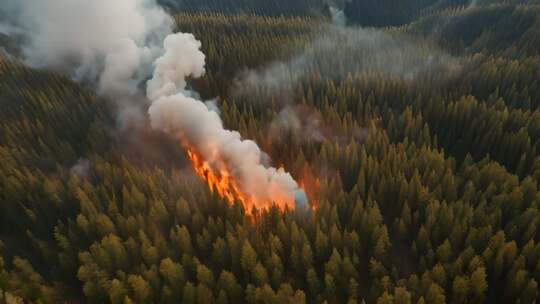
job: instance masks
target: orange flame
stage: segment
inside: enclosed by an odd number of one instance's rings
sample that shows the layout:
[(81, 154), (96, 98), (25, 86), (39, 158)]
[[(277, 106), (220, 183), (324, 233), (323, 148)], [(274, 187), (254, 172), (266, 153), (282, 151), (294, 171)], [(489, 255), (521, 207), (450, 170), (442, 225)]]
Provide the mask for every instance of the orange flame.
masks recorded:
[(294, 201), (284, 198), (272, 198), (272, 201), (262, 201), (255, 197), (244, 192), (241, 187), (238, 181), (231, 175), (229, 170), (224, 162), (219, 162), (218, 166), (212, 166), (206, 161), (192, 148), (187, 148), (187, 154), (197, 175), (206, 182), (211, 192), (217, 192), (220, 197), (225, 199), (231, 204), (237, 201), (242, 203), (247, 214), (253, 215), (254, 207), (260, 210), (269, 210), (272, 206), (276, 206), (279, 210), (284, 211), (288, 209), (291, 210), (295, 208)]
[(304, 190), (309, 200), (310, 204), (312, 210), (317, 210), (318, 204), (318, 198), (320, 194), (321, 182), (319, 177), (315, 176), (312, 169), (309, 166), (305, 165), (302, 170), (302, 176), (299, 183), (300, 188)]

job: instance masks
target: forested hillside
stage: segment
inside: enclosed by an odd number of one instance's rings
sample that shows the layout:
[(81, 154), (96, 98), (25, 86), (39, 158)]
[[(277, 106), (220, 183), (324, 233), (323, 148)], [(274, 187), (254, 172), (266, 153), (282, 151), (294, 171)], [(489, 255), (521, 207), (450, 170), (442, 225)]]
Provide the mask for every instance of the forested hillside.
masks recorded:
[[(391, 1), (349, 1), (342, 4), (349, 19), (348, 26), (332, 24), (322, 2), (307, 1), (174, 1), (176, 29), (194, 34), (201, 42), (207, 60), (206, 75), (189, 83), (205, 100), (214, 99), (225, 125), (258, 143), (274, 162), (291, 172), (308, 194), (310, 210), (245, 210), (240, 202), (231, 205), (195, 175), (185, 153), (174, 141), (145, 125), (121, 127), (115, 117), (115, 105), (94, 92), (90, 85), (78, 84), (60, 73), (27, 68), (15, 58), (2, 56), (0, 68), (0, 303), (429, 303), (536, 303), (540, 292), (540, 6), (532, 2), (462, 3), (458, 1), (416, 1), (400, 1), (401, 8)], [(385, 28), (362, 28), (358, 24)]]
[(335, 3), (323, 0), (299, 0), (295, 1), (279, 0), (262, 1), (260, 0), (231, 0), (227, 1), (211, 0), (206, 1), (188, 0), (159, 0), (160, 3), (172, 11), (180, 11), (193, 13), (204, 12), (221, 13), (229, 15), (245, 14), (247, 15), (282, 16), (299, 16), (306, 15), (321, 14), (321, 9), (326, 5)]

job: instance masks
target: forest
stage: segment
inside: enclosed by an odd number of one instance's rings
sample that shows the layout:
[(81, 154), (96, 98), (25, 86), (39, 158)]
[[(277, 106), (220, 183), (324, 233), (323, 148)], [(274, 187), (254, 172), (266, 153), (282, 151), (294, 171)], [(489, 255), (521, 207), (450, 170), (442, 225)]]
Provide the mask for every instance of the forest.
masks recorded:
[(187, 85), (214, 103), (225, 126), (256, 142), (276, 166), (285, 168), (300, 184), (309, 198), (309, 210), (246, 209), (239, 200), (232, 204), (193, 173), (188, 155), (174, 139), (150, 128), (148, 122), (121, 128), (116, 117), (117, 105), (87, 84), (58, 71), (29, 67), (20, 59), (16, 41), (0, 33), (0, 303), (395, 303), (538, 303), (540, 275), (540, 3), (536, 1), (392, 0), (313, 1), (159, 0), (174, 17), (174, 30), (191, 33), (202, 43), (207, 72)]

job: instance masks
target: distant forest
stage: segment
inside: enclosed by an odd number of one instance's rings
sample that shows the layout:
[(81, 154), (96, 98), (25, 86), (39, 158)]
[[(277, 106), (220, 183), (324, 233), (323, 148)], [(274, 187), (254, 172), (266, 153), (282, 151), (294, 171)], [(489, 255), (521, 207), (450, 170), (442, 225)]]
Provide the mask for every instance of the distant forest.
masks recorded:
[(282, 16), (303, 16), (320, 17), (329, 14), (328, 7), (336, 7), (344, 12), (350, 23), (366, 26), (374, 26), (378, 27), (402, 25), (431, 14), (452, 8), (463, 8), (471, 6), (504, 5), (529, 5), (540, 4), (539, 0), (404, 0), (400, 1), (388, 0), (296, 0), (292, 1), (284, 0), (229, 0), (225, 1), (213, 0), (158, 0), (162, 5), (172, 11), (180, 11), (193, 13), (204, 12), (215, 12), (230, 15), (244, 14), (248, 15), (271, 16), (277, 17)]
[[(207, 75), (190, 83), (205, 99), (215, 99), (225, 125), (256, 141), (271, 158), (303, 183), (314, 210), (306, 212), (254, 211), (250, 218), (240, 203), (231, 205), (210, 190), (191, 171), (184, 151), (171, 139), (144, 126), (132, 126), (135, 133), (128, 137), (117, 131), (113, 105), (84, 84), (77, 84), (63, 74), (27, 68), (11, 56), (0, 56), (0, 303), (427, 303), (538, 303), (540, 275), (540, 5), (537, 1), (387, 0), (355, 0), (338, 3), (308, 0), (162, 0), (175, 15), (177, 30), (194, 33), (207, 56)], [(346, 25), (332, 23), (333, 7), (345, 11)], [(0, 43), (11, 49), (9, 38), (0, 37)]]

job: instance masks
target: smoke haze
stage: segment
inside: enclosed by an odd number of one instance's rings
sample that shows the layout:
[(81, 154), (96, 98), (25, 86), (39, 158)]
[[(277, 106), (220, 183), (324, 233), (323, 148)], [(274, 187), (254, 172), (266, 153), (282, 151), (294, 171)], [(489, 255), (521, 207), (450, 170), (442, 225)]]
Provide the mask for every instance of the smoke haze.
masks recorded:
[(429, 75), (444, 73), (452, 73), (460, 69), (460, 60), (427, 42), (417, 40), (403, 33), (370, 28), (360, 28), (329, 25), (299, 55), (285, 62), (276, 62), (261, 70), (251, 70), (243, 73), (239, 78), (237, 92), (243, 92), (250, 93), (258, 88), (264, 87), (274, 90), (288, 87), (315, 72), (326, 78), (338, 80), (344, 78), (347, 74), (358, 75), (375, 75), (387, 78), (399, 78), (410, 80)]
[(77, 0), (23, 0), (10, 2), (2, 9), (6, 15), (16, 16), (10, 27), (19, 29), (23, 36), (22, 55), (26, 63), (31, 67), (52, 69), (70, 74), (74, 79), (98, 84), (100, 93), (115, 96), (130, 94), (136, 90), (136, 80), (149, 76), (151, 70), (140, 69), (145, 65), (149, 65), (159, 53), (158, 44), (170, 30), (173, 20), (160, 8), (151, 1), (141, 0), (95, 0), (91, 1)]
[[(272, 96), (279, 95), (279, 103), (282, 107), (280, 114), (270, 125), (271, 134), (282, 128), (295, 130), (310, 139), (328, 138), (329, 134), (320, 119), (313, 119), (313, 115), (307, 115), (304, 108), (294, 106), (294, 88), (298, 83), (309, 82), (309, 78), (313, 76), (338, 81), (344, 80), (348, 75), (409, 81), (423, 79), (427, 81), (450, 78), (458, 74), (462, 66), (462, 59), (454, 57), (433, 43), (415, 38), (400, 30), (355, 27), (346, 25), (345, 14), (336, 6), (329, 5), (329, 10), (332, 23), (323, 26), (319, 34), (315, 35), (304, 49), (298, 50), (297, 55), (286, 61), (278, 61), (260, 69), (244, 71), (237, 79), (233, 94), (237, 98), (252, 98), (252, 96)], [(365, 130), (360, 130), (357, 137), (361, 139), (365, 138)]]
[[(200, 51), (201, 43), (190, 33), (172, 33), (173, 20), (152, 0), (31, 0), (15, 1), (9, 0), (8, 4), (2, 8), (2, 14), (15, 16), (9, 28), (20, 28), (24, 39), (21, 48), (25, 63), (32, 67), (56, 70), (69, 74), (76, 80), (94, 84), (100, 94), (115, 100), (119, 108), (119, 120), (141, 121), (139, 107), (133, 106), (134, 101), (145, 100), (139, 87), (148, 77), (146, 95), (151, 104), (148, 111), (151, 125), (154, 129), (171, 134), (185, 146), (195, 150), (217, 172), (227, 171), (238, 182), (243, 194), (259, 204), (257, 208), (268, 207), (274, 202), (283, 202), (294, 208), (295, 191), (299, 192), (297, 184), (291, 176), (283, 170), (263, 165), (264, 155), (255, 142), (242, 139), (238, 132), (225, 129), (217, 111), (213, 110), (198, 98), (198, 94), (186, 89), (187, 79), (201, 77), (205, 72), (205, 55)], [(8, 32), (8, 26), (3, 26), (3, 31)]]
[(154, 75), (152, 79), (148, 81), (147, 90), (148, 98), (153, 101), (149, 109), (150, 120), (153, 128), (167, 132), (177, 137), (190, 148), (194, 148), (211, 166), (219, 171), (228, 171), (239, 182), (243, 192), (260, 204), (256, 207), (270, 207), (272, 201), (278, 201), (287, 202), (292, 208), (298, 186), (292, 177), (282, 169), (268, 168), (263, 165), (263, 154), (255, 142), (248, 140), (243, 140), (238, 132), (225, 129), (219, 115), (208, 107), (201, 101), (191, 97), (193, 94), (186, 90), (186, 76), (199, 77), (204, 74), (204, 55), (200, 50), (201, 44), (190, 34), (177, 33), (169, 35), (165, 40), (164, 45), (165, 51), (164, 55), (156, 60)]

